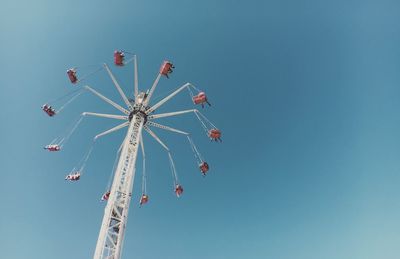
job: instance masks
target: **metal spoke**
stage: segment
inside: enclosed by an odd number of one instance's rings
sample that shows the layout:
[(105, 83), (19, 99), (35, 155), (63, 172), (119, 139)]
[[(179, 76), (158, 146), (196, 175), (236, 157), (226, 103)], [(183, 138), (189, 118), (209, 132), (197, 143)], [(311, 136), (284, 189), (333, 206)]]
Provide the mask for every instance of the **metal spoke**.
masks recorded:
[(109, 99), (103, 95), (98, 92), (87, 85), (86, 84), (85, 88), (100, 98), (104, 101), (113, 106), (117, 109), (124, 113), (128, 115), (130, 112), (114, 102)]
[(99, 117), (115, 119), (124, 120), (128, 120), (128, 116), (118, 115), (105, 114), (89, 112), (83, 112), (82, 115), (85, 116), (90, 116)]
[(98, 139), (98, 138), (111, 133), (116, 131), (129, 125), (130, 122), (128, 121), (126, 122), (125, 122), (106, 131), (99, 134), (95, 136), (94, 140)]
[[(153, 112), (158, 108), (161, 106), (180, 92), (184, 89), (190, 86), (192, 84), (188, 83), (187, 83), (182, 86), (166, 97), (157, 103), (149, 109), (146, 113), (147, 114), (149, 114)], [(147, 99), (148, 101), (150, 100), (148, 99)]]
[(137, 97), (139, 92), (138, 87), (138, 72), (137, 61), (137, 57), (138, 56), (134, 55), (134, 95), (135, 101)]
[(145, 104), (147, 105), (149, 103), (154, 91), (155, 91), (156, 86), (157, 86), (160, 79), (162, 75), (160, 74), (162, 73), (159, 73), (156, 78), (151, 88), (150, 89), (149, 93), (146, 99), (146, 103)]
[(185, 135), (189, 135), (189, 133), (183, 131), (167, 126), (163, 125), (150, 121), (148, 121), (146, 125), (152, 126), (155, 127), (169, 131)]
[(166, 149), (169, 153), (169, 148), (160, 140), (156, 134), (145, 125), (145, 126), (142, 127), (158, 142), (164, 149)]
[(191, 110), (187, 110), (181, 111), (173, 112), (158, 114), (149, 115), (148, 118), (149, 119), (155, 119), (167, 117), (175, 116), (187, 113), (193, 112), (197, 112), (199, 110), (195, 109), (189, 109)]
[(115, 77), (107, 65), (108, 64), (104, 64), (104, 66), (109, 75), (118, 91), (122, 98), (125, 103), (129, 109), (129, 110), (133, 110), (133, 108), (131, 104), (126, 96), (123, 91), (121, 87), (117, 81)]

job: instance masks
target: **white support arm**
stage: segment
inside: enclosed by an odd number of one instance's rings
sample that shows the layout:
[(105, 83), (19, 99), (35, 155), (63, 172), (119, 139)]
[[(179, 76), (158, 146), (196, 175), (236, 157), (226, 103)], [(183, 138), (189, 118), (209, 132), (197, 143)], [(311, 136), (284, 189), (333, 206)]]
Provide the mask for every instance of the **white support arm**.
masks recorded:
[(146, 106), (149, 103), (154, 91), (155, 91), (156, 86), (157, 86), (160, 79), (162, 75), (163, 74), (159, 73), (156, 78), (151, 88), (150, 89), (149, 93), (146, 99)]
[[(154, 105), (148, 110), (147, 109), (146, 114), (150, 114), (151, 113), (161, 106), (180, 92), (184, 89), (190, 86), (191, 84), (189, 83), (187, 83), (185, 84), (163, 99)], [(150, 100), (148, 99), (147, 99), (148, 101)]]
[(137, 61), (137, 57), (138, 56), (134, 55), (134, 95), (135, 101), (137, 97), (139, 92), (138, 89), (138, 72)]
[(115, 108), (128, 115), (129, 115), (129, 111), (125, 109), (119, 105), (112, 101), (95, 90), (90, 87), (86, 85), (85, 88), (90, 91), (94, 94), (96, 95), (104, 101), (115, 107)]
[(107, 65), (107, 64), (104, 63), (104, 66), (113, 82), (118, 91), (122, 98), (125, 103), (129, 109), (129, 110), (133, 110), (133, 108), (128, 99), (124, 93), (121, 87), (117, 81), (113, 74)]
[(146, 125), (152, 126), (155, 127), (169, 131), (181, 134), (188, 136), (189, 134), (189, 133), (173, 128), (150, 121), (148, 121)]
[(198, 110), (196, 109), (189, 109), (191, 110), (187, 110), (181, 111), (173, 112), (158, 114), (150, 115), (149, 114), (148, 119), (156, 119), (166, 117), (176, 116), (179, 115), (192, 112), (198, 112)]
[(169, 148), (158, 138), (156, 134), (145, 125), (143, 127), (157, 142), (165, 149), (169, 152)]
[(105, 114), (96, 113), (88, 112), (83, 112), (82, 115), (85, 116), (91, 116), (107, 118), (123, 120), (128, 120), (128, 116), (117, 115)]
[(99, 134), (95, 136), (94, 140), (97, 140), (98, 138), (108, 134), (116, 131), (129, 125), (130, 122), (128, 121), (126, 122), (125, 122), (104, 132)]

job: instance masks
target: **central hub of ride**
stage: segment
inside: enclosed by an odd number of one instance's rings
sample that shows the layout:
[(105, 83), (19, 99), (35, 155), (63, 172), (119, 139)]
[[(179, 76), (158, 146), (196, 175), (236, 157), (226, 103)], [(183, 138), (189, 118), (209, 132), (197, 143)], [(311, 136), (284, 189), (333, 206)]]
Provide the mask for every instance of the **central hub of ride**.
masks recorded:
[(131, 121), (132, 119), (135, 114), (139, 114), (144, 118), (144, 122), (143, 125), (145, 125), (147, 121), (147, 116), (149, 116), (145, 113), (145, 109), (140, 107), (141, 108), (138, 108), (134, 107), (133, 111), (129, 114), (128, 118), (131, 123)]
[(145, 106), (144, 103), (145, 100), (147, 96), (147, 93), (141, 92), (137, 97), (137, 98), (133, 106), (133, 110), (129, 115), (129, 121), (131, 122), (132, 119), (135, 114), (139, 114), (144, 118), (144, 122), (143, 125), (145, 125), (147, 121), (147, 117), (146, 110), (150, 107)]

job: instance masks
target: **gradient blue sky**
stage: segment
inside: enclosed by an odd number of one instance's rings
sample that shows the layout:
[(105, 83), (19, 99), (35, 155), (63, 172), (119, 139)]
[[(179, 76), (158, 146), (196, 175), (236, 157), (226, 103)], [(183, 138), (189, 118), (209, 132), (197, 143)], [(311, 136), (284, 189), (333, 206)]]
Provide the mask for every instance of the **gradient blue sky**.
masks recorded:
[[(2, 0), (0, 11), (0, 64), (1, 170), (0, 257), (12, 259), (80, 259), (92, 257), (105, 206), (98, 201), (107, 184), (116, 152), (125, 130), (98, 141), (83, 178), (78, 184), (65, 183), (64, 176), (82, 156), (94, 135), (117, 124), (113, 120), (86, 118), (63, 151), (55, 154), (43, 151), (42, 146), (59, 134), (83, 111), (118, 112), (87, 93), (55, 118), (49, 118), (39, 109), (43, 103), (72, 89), (64, 72), (68, 67), (105, 62), (111, 63), (114, 49), (131, 50), (139, 55), (140, 88), (149, 88), (163, 59), (171, 59), (177, 66), (170, 80), (162, 80), (155, 95), (159, 98), (187, 80), (206, 91), (213, 106), (203, 111), (223, 132), (223, 144), (210, 143), (193, 117), (189, 115), (163, 122), (193, 132), (195, 141), (211, 166), (210, 175), (203, 179), (198, 171), (186, 140), (179, 136), (157, 132), (174, 151), (178, 172), (186, 193), (179, 200), (173, 195), (167, 157), (161, 148), (149, 137), (145, 137), (148, 165), (150, 203), (143, 208), (138, 207), (140, 174), (137, 175), (124, 249), (123, 258), (244, 259), (396, 259), (400, 253), (400, 116), (400, 15), (400, 1), (357, 0), (319, 1), (315, 0), (221, 1), (135, 1), (24, 1)], [(122, 104), (110, 80), (102, 73), (87, 83)], [(126, 92), (132, 91), (132, 66), (123, 69), (112, 67)], [(185, 92), (165, 107), (164, 112), (193, 107)]]

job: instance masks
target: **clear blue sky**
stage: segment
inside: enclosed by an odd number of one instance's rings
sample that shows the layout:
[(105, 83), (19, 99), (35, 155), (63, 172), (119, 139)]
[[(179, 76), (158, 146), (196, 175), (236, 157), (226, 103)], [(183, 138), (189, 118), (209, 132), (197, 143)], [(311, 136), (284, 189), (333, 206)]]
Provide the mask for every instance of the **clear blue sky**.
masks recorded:
[[(175, 61), (176, 69), (170, 80), (163, 79), (155, 95), (159, 97), (188, 81), (206, 91), (213, 106), (203, 111), (223, 132), (223, 144), (210, 143), (193, 116), (164, 120), (165, 124), (193, 132), (195, 141), (212, 168), (206, 179), (200, 176), (185, 138), (156, 131), (174, 151), (178, 172), (186, 193), (179, 200), (173, 195), (167, 156), (153, 140), (145, 136), (148, 165), (150, 203), (139, 210), (140, 169), (137, 175), (124, 248), (123, 258), (243, 259), (396, 259), (400, 253), (400, 116), (400, 1), (355, 0), (323, 1), (318, 0), (218, 1), (211, 0), (195, 1), (76, 1), (25, 1), (3, 0), (0, 9), (0, 54), (1, 180), (0, 247), (2, 259), (81, 259), (92, 258), (105, 206), (98, 201), (106, 187), (115, 154), (125, 132), (121, 131), (98, 141), (83, 178), (78, 184), (65, 183), (64, 177), (83, 155), (94, 135), (117, 124), (113, 120), (86, 118), (63, 151), (58, 153), (45, 152), (41, 147), (59, 134), (83, 111), (119, 113), (87, 93), (57, 117), (49, 118), (40, 109), (41, 104), (72, 89), (64, 72), (70, 67), (104, 62), (111, 63), (114, 49), (131, 50), (139, 55), (140, 88), (149, 88), (163, 59)], [(122, 104), (110, 80), (103, 73), (87, 83)], [(132, 91), (132, 66), (121, 69), (112, 67), (126, 92)], [(165, 106), (164, 112), (193, 107), (186, 93)]]

